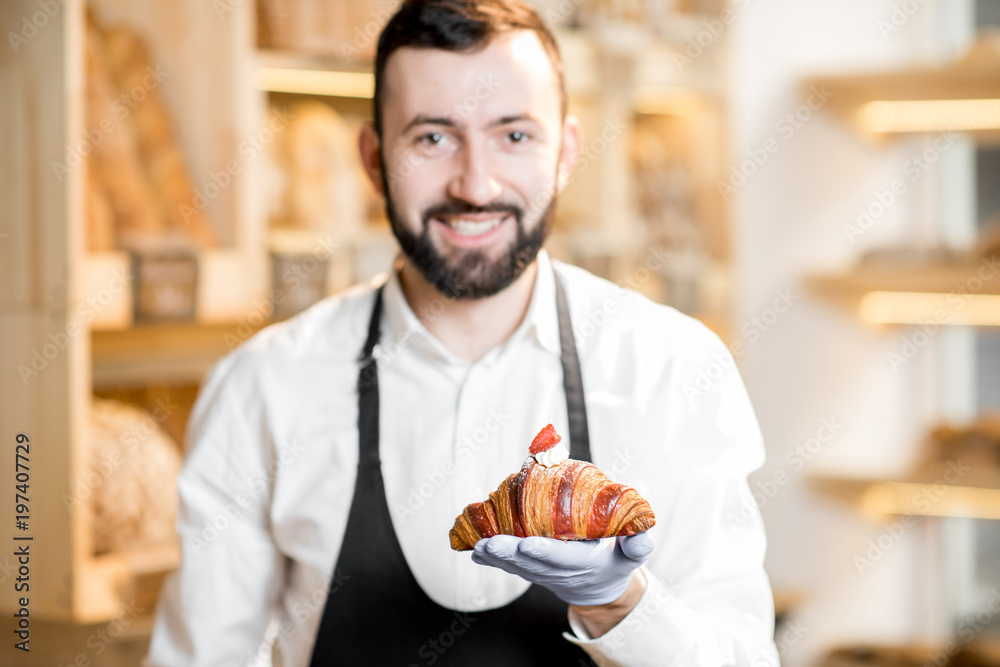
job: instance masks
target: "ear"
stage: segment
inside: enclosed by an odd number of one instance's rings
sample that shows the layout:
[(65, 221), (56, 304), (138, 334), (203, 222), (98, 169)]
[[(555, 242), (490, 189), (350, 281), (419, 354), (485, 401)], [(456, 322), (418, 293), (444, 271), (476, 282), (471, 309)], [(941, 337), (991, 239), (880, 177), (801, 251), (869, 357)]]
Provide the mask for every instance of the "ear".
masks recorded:
[(377, 135), (372, 121), (366, 121), (362, 126), (358, 140), (358, 145), (362, 164), (369, 179), (378, 193), (385, 197), (384, 186), (381, 174), (380, 141)]
[(583, 131), (581, 122), (576, 116), (568, 114), (564, 122), (562, 138), (562, 147), (557, 167), (557, 193), (561, 193), (568, 181), (574, 165), (582, 150), (583, 138)]

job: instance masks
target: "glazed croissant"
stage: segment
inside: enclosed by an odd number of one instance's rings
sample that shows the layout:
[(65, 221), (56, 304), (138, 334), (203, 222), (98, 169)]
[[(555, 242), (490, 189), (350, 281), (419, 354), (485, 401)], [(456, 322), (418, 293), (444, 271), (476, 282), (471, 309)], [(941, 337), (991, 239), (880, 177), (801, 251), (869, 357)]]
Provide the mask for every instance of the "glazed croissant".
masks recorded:
[[(519, 536), (541, 536), (569, 540), (591, 539), (634, 534), (647, 530), (655, 524), (655, 517), (648, 502), (629, 486), (612, 482), (593, 465), (587, 462), (569, 459), (564, 446), (560, 448), (565, 456), (550, 456), (561, 439), (550, 423), (535, 438), (530, 449), (532, 455), (526, 459), (520, 471), (509, 475), (485, 501), (469, 504), (457, 518), (450, 532), (451, 548), (458, 551), (471, 550), (479, 539), (501, 534)], [(542, 463), (557, 463), (547, 466)]]

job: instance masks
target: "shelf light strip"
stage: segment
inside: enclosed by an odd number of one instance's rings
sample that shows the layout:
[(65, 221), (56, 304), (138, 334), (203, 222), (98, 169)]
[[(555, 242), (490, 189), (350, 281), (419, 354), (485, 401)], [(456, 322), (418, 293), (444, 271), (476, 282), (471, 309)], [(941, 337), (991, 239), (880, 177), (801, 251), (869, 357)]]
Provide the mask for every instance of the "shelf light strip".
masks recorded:
[(862, 296), (859, 308), (861, 318), (867, 322), (877, 324), (946, 324), (980, 326), (1000, 326), (1000, 295), (986, 294), (873, 291)]
[(257, 87), (264, 91), (356, 98), (372, 98), (374, 93), (374, 77), (371, 73), (262, 67), (257, 69), (256, 78)]
[(951, 100), (898, 100), (894, 101), (878, 100), (863, 104), (858, 111), (859, 120), (872, 131), (878, 133), (928, 132), (939, 131), (978, 131), (1000, 129), (1000, 99), (955, 99)]
[(637, 87), (632, 94), (632, 104), (635, 111), (640, 114), (681, 116), (690, 115), (696, 115), (701, 107), (701, 100), (698, 95), (693, 92), (666, 87), (645, 85)]
[(862, 499), (863, 510), (872, 515), (906, 515), (968, 517), (1000, 519), (1000, 489), (996, 489), (942, 484), (925, 484), (906, 482), (880, 482), (873, 485), (864, 495)]

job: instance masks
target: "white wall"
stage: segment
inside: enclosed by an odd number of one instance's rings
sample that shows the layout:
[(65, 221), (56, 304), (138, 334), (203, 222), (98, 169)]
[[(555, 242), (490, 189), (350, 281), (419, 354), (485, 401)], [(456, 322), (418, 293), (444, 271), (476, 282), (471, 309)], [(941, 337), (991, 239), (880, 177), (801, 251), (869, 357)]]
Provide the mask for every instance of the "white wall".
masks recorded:
[[(888, 69), (931, 59), (946, 49), (945, 20), (933, 0), (748, 0), (731, 0), (737, 18), (730, 26), (732, 160), (737, 165), (772, 137), (780, 146), (732, 197), (737, 265), (736, 322), (747, 323), (741, 366), (767, 442), (769, 463), (751, 482), (762, 495), (769, 537), (768, 569), (776, 590), (798, 589), (806, 595), (782, 661), (787, 665), (810, 665), (833, 644), (931, 639), (943, 632), (943, 620), (935, 611), (941, 584), (933, 550), (937, 525), (924, 520), (903, 532), (874, 564), (860, 573), (854, 556), (864, 558), (889, 525), (866, 520), (844, 505), (815, 494), (806, 487), (807, 472), (837, 470), (872, 476), (899, 474), (912, 462), (923, 433), (939, 417), (942, 400), (938, 387), (939, 339), (921, 349), (912, 361), (894, 370), (887, 359), (914, 330), (869, 328), (803, 290), (802, 277), (811, 271), (845, 268), (865, 249), (884, 244), (936, 238), (941, 200), (937, 166), (912, 183), (902, 172), (905, 161), (929, 145), (922, 139), (873, 144), (860, 137), (833, 114), (819, 110), (790, 136), (775, 124), (805, 101), (798, 82), (812, 74)], [(863, 235), (851, 242), (843, 229), (897, 177), (905, 180), (906, 190)], [(800, 473), (786, 457), (821, 432), (824, 418), (840, 425)], [(754, 339), (752, 318), (765, 315), (777, 292), (788, 288), (799, 299)], [(881, 31), (879, 21), (891, 21), (894, 5), (919, 6), (896, 32)], [(951, 13), (964, 3), (943, 2)]]

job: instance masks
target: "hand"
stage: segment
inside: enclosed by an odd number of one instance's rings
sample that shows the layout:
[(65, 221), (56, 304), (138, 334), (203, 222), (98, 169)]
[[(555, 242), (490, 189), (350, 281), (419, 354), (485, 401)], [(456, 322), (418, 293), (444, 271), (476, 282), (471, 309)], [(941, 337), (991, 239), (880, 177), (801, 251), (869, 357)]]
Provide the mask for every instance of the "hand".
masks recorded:
[(637, 535), (603, 540), (564, 541), (557, 539), (533, 536), (522, 538), (506, 535), (497, 535), (480, 541), (473, 547), (472, 562), (496, 567), (544, 587), (569, 604), (587, 606), (611, 603), (623, 595), (628, 587), (633, 571), (647, 559), (655, 545), (646, 531)]

